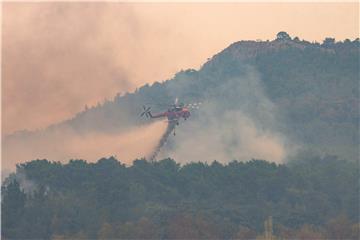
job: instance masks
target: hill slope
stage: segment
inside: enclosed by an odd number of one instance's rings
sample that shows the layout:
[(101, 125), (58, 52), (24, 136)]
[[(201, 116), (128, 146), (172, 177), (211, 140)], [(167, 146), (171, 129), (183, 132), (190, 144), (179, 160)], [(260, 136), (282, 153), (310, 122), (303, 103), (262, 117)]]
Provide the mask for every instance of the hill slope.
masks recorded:
[[(173, 157), (186, 158), (186, 161), (207, 159), (211, 156), (219, 160), (258, 158), (281, 160), (294, 148), (305, 148), (354, 160), (358, 159), (359, 101), (358, 85), (359, 81), (359, 41), (332, 42), (327, 41), (321, 44), (289, 39), (278, 39), (264, 42), (246, 41), (236, 42), (213, 57), (198, 70), (188, 70), (177, 73), (174, 78), (161, 83), (143, 86), (133, 93), (117, 96), (112, 100), (78, 113), (74, 118), (41, 131), (14, 134), (5, 139), (4, 150), (14, 145), (53, 134), (68, 128), (80, 135), (95, 132), (108, 133), (121, 132), (146, 123), (137, 117), (143, 104), (153, 104), (153, 111), (164, 110), (154, 104), (170, 103), (177, 97), (183, 102), (204, 101), (204, 106), (199, 112), (194, 112), (191, 121), (180, 126), (179, 137), (171, 140), (165, 153)], [(206, 147), (197, 154), (184, 154), (189, 147), (200, 143)], [(15, 159), (5, 153), (5, 159)], [(205, 151), (216, 148), (207, 155)], [(253, 146), (254, 150), (248, 150)]]

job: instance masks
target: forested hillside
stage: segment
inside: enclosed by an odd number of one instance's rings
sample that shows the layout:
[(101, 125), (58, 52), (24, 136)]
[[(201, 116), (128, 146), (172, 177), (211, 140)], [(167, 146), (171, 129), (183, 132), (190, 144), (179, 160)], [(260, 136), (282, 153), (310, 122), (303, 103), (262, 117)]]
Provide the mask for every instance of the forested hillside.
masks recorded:
[[(191, 135), (200, 141), (225, 135), (225, 141), (230, 143), (241, 134), (230, 136), (220, 132), (211, 133), (207, 136), (201, 136), (207, 132), (202, 126), (212, 129), (220, 129), (222, 122), (237, 128), (229, 119), (239, 122), (238, 115), (245, 116), (257, 129), (280, 137), (287, 150), (294, 148), (311, 150), (321, 154), (337, 155), (348, 160), (358, 160), (359, 103), (359, 59), (360, 47), (358, 39), (338, 42), (331, 38), (325, 39), (323, 43), (313, 43), (293, 38), (282, 32), (272, 41), (242, 41), (234, 43), (208, 60), (199, 70), (187, 70), (179, 72), (170, 80), (140, 87), (133, 93), (119, 94), (112, 99), (86, 109), (67, 121), (53, 125), (44, 130), (29, 132), (22, 132), (6, 137), (4, 141), (4, 150), (8, 147), (27, 145), (35, 140), (43, 138), (65, 127), (70, 128), (78, 134), (97, 132), (114, 134), (148, 123), (138, 118), (143, 105), (150, 105), (155, 112), (165, 109), (156, 105), (172, 103), (176, 97), (186, 103), (197, 101), (204, 102), (204, 108), (192, 115), (191, 123), (195, 123), (196, 127), (184, 123), (180, 132), (187, 136)], [(224, 148), (218, 151), (233, 153), (225, 157), (232, 159), (259, 157), (250, 155), (242, 156), (236, 151), (240, 145), (234, 144), (232, 148), (229, 143), (230, 149)], [(175, 148), (183, 143), (183, 139), (179, 137), (172, 144)], [(17, 157), (5, 156), (5, 160), (13, 161)], [(199, 160), (199, 156), (193, 156), (193, 160)], [(204, 156), (207, 160), (212, 156)], [(209, 147), (214, 148), (215, 143)]]
[(2, 238), (7, 239), (192, 239), (252, 239), (264, 233), (264, 221), (272, 215), (273, 223), (273, 234), (279, 239), (359, 239), (359, 167), (357, 163), (337, 159), (330, 156), (322, 158), (308, 156), (286, 165), (279, 165), (261, 160), (253, 160), (246, 162), (233, 161), (225, 165), (215, 162), (209, 164), (197, 162), (181, 166), (172, 159), (166, 159), (156, 162), (137, 160), (130, 166), (126, 166), (113, 158), (101, 159), (96, 163), (88, 163), (82, 160), (73, 160), (66, 164), (44, 160), (37, 160), (18, 165), (17, 174), (9, 177), (2, 186)]
[[(264, 235), (264, 221), (272, 216), (274, 236), (280, 239), (359, 239), (359, 233), (359, 128), (359, 39), (338, 42), (328, 37), (322, 44), (292, 38), (282, 31), (273, 41), (242, 41), (234, 43), (208, 60), (199, 70), (185, 70), (177, 73), (172, 79), (143, 86), (132, 93), (123, 93), (92, 107), (87, 107), (71, 119), (41, 130), (20, 132), (6, 137), (3, 142), (3, 166), (20, 162), (17, 156), (26, 147), (32, 151), (62, 153), (61, 144), (68, 143), (76, 150), (69, 136), (83, 136), (92, 132), (112, 135), (147, 125), (149, 121), (138, 119), (143, 105), (150, 105), (155, 113), (165, 108), (156, 104), (173, 103), (175, 97), (186, 103), (202, 102), (202, 108), (192, 112), (191, 118), (177, 127), (177, 136), (170, 139), (160, 155), (163, 160), (152, 162), (141, 159), (125, 165), (121, 153), (114, 158), (103, 158), (96, 162), (63, 159), (59, 162), (35, 160), (17, 165), (16, 173), (10, 175), (2, 184), (2, 238), (7, 239), (145, 239), (252, 239)], [(73, 135), (61, 135), (70, 129)], [(96, 144), (82, 149), (96, 148)], [(135, 145), (146, 144), (138, 140)], [(119, 146), (122, 152), (128, 150)]]
[[(216, 115), (234, 109), (239, 109), (249, 115), (253, 121), (262, 121), (265, 128), (271, 124), (273, 128), (300, 144), (317, 151), (339, 155), (352, 160), (358, 159), (359, 104), (359, 64), (360, 44), (359, 40), (338, 42), (331, 38), (325, 39), (323, 44), (301, 41), (297, 38), (292, 39), (280, 34), (274, 41), (259, 42), (251, 41), (242, 41), (234, 43), (224, 50), (210, 59), (199, 71), (193, 70), (187, 70), (176, 74), (174, 78), (166, 82), (143, 86), (134, 93), (119, 97), (90, 112), (84, 112), (82, 116), (74, 119), (68, 123), (78, 128), (85, 129), (97, 128), (99, 125), (83, 126), (83, 122), (94, 123), (90, 119), (96, 116), (102, 116), (103, 129), (114, 128), (121, 128), (123, 122), (113, 123), (116, 118), (107, 118), (110, 114), (119, 113), (125, 109), (130, 111), (130, 116), (137, 117), (139, 107), (144, 103), (171, 103), (175, 97), (187, 102), (198, 101), (215, 101), (217, 105)], [(272, 116), (277, 123), (270, 122), (267, 114), (275, 108), (277, 116)], [(264, 103), (264, 98), (268, 99), (275, 106), (258, 106)], [(263, 96), (257, 96), (260, 88)]]

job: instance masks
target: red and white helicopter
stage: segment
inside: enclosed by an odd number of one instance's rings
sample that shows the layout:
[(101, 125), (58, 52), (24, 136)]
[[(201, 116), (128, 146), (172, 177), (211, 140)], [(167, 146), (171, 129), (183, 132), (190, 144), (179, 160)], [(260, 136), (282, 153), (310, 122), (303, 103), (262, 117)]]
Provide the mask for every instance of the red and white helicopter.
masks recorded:
[(154, 114), (151, 113), (151, 107), (147, 107), (143, 106), (143, 111), (140, 115), (140, 117), (146, 116), (148, 118), (161, 118), (166, 117), (169, 123), (173, 123), (177, 125), (179, 125), (179, 121), (182, 117), (185, 121), (186, 120), (190, 117), (190, 109), (199, 109), (199, 108), (202, 103), (201, 102), (188, 104), (178, 103), (178, 98), (176, 98), (174, 104), (170, 105), (170, 107), (166, 111)]

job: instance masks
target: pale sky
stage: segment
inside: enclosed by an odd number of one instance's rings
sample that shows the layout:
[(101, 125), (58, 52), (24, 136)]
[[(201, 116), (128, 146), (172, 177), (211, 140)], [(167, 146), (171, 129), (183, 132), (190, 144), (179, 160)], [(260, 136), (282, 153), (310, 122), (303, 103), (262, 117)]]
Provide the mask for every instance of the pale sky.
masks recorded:
[(206, 60), (232, 43), (239, 40), (274, 39), (277, 32), (286, 31), (293, 37), (320, 42), (326, 37), (334, 37), (338, 40), (359, 38), (359, 3), (166, 3), (69, 3), (4, 3), (2, 13), (2, 114), (3, 134), (9, 134), (17, 130), (43, 128), (49, 125), (69, 118), (84, 108), (85, 104), (94, 105), (105, 98), (111, 99), (118, 92), (131, 91), (144, 84), (169, 79), (179, 70), (190, 68), (198, 69)]

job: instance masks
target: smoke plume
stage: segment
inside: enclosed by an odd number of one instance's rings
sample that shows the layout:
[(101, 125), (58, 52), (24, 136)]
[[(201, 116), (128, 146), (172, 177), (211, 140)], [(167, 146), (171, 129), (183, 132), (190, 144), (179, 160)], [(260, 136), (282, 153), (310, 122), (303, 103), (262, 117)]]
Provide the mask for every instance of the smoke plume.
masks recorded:
[(94, 105), (105, 98), (113, 97), (117, 92), (130, 91), (146, 83), (168, 79), (176, 72), (182, 69), (199, 67), (206, 59), (233, 42), (243, 39), (273, 39), (280, 29), (288, 29), (292, 36), (300, 35), (313, 41), (320, 41), (331, 34), (337, 39), (354, 38), (358, 37), (358, 3), (215, 3), (126, 3), (114, 1), (91, 2), (59, 1), (3, 1), (2, 6), (2, 50), (3, 132), (7, 135), (17, 130), (42, 128), (70, 117), (83, 109), (85, 105)]
[(216, 117), (212, 114), (208, 115), (208, 113), (215, 113), (215, 111), (206, 113), (207, 110), (200, 112), (201, 117), (209, 117), (214, 119), (189, 121), (181, 125), (176, 136), (172, 140), (172, 145), (170, 149), (166, 149), (161, 157), (171, 157), (183, 163), (196, 161), (209, 162), (215, 160), (226, 163), (232, 160), (237, 160), (244, 161), (252, 159), (262, 159), (271, 161), (281, 163), (286, 155), (285, 146), (282, 136), (270, 130), (262, 130), (255, 125), (254, 121), (239, 111), (231, 111), (227, 112), (222, 116)]
[[(284, 158), (288, 153), (289, 143), (285, 136), (281, 131), (281, 117), (278, 112), (276, 107), (265, 94), (262, 81), (256, 70), (248, 66), (244, 66), (244, 72), (241, 76), (234, 78), (221, 79), (221, 84), (217, 84), (207, 89), (203, 87), (204, 96), (202, 108), (192, 111), (192, 115), (188, 121), (184, 122), (180, 122), (176, 137), (170, 139), (167, 147), (160, 153), (161, 157), (171, 157), (183, 163), (194, 161), (204, 161), (206, 162), (216, 160), (224, 163), (233, 160), (263, 159), (279, 163), (283, 162)], [(172, 84), (169, 90), (178, 96), (182, 96), (181, 92), (184, 86)], [(202, 85), (206, 86), (214, 83), (208, 81)]]
[(90, 161), (95, 161), (103, 157), (114, 156), (118, 158), (121, 162), (129, 164), (135, 159), (145, 157), (152, 153), (156, 147), (166, 129), (167, 125), (165, 121), (157, 121), (146, 125), (129, 129), (125, 132), (111, 134), (107, 133), (96, 132), (85, 134), (80, 134), (70, 128), (61, 128), (51, 131), (42, 131), (32, 135), (28, 138), (23, 135), (19, 138), (13, 137), (4, 141), (3, 151), (2, 168), (9, 169), (14, 169), (15, 163), (19, 163), (35, 159), (45, 159), (63, 162), (72, 159), (82, 159)]

